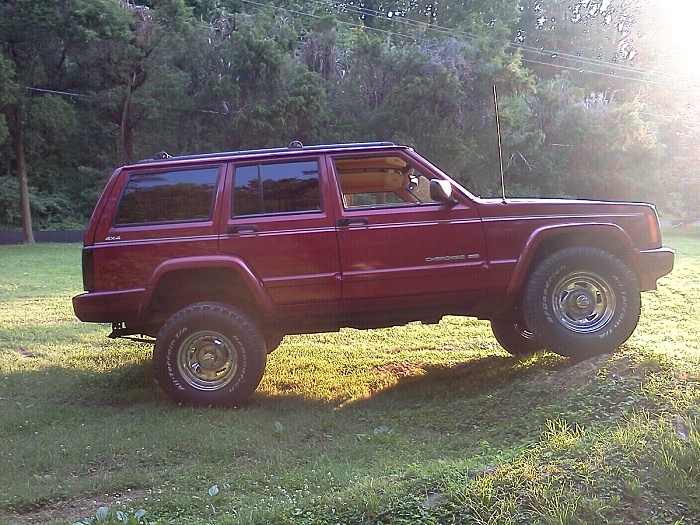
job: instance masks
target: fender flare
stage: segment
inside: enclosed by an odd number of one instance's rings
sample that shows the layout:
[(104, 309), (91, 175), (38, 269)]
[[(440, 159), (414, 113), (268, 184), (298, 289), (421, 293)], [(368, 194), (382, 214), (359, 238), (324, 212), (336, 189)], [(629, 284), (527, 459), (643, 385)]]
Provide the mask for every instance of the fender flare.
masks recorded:
[(272, 314), (275, 306), (266, 290), (262, 281), (250, 268), (243, 258), (235, 256), (212, 255), (214, 256), (198, 256), (169, 259), (158, 265), (149, 279), (141, 306), (141, 312), (145, 313), (150, 305), (154, 291), (161, 278), (174, 271), (210, 269), (222, 269), (231, 270), (239, 276), (250, 293), (255, 300), (257, 306), (266, 314)]
[[(614, 249), (609, 251), (616, 253), (633, 250), (635, 246), (632, 240), (622, 227), (613, 223), (568, 223), (544, 226), (533, 231), (525, 243), (518, 259), (507, 290), (507, 297), (514, 298), (521, 291), (538, 249), (543, 243), (556, 237), (569, 236), (579, 236), (575, 244), (581, 244), (580, 239), (584, 237), (592, 239), (591, 244), (605, 249), (605, 242), (600, 242), (607, 238), (615, 241)], [(637, 267), (633, 266), (632, 271), (637, 275)]]

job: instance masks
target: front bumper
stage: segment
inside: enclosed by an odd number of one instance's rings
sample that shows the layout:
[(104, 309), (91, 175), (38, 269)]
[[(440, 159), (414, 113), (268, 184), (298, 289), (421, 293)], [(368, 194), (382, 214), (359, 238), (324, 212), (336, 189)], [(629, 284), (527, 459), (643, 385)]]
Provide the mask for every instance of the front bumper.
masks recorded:
[(639, 252), (637, 259), (637, 266), (640, 279), (640, 287), (641, 291), (656, 290), (656, 281), (661, 277), (671, 272), (674, 266), (675, 252), (672, 248), (663, 247), (650, 250), (646, 250)]

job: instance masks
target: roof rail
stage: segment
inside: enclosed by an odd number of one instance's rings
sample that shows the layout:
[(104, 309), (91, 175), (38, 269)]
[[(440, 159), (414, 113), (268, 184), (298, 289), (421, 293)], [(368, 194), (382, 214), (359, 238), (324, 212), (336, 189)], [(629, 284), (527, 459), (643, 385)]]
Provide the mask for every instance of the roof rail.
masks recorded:
[(229, 156), (242, 156), (288, 152), (291, 150), (298, 151), (330, 150), (337, 149), (348, 149), (372, 147), (382, 147), (395, 146), (394, 142), (365, 142), (311, 145), (306, 147), (299, 141), (292, 141), (287, 148), (272, 148), (208, 153), (176, 156), (172, 156), (163, 151), (158, 152), (153, 158), (144, 159), (137, 162), (138, 164), (145, 163), (175, 160), (202, 159), (215, 158)]

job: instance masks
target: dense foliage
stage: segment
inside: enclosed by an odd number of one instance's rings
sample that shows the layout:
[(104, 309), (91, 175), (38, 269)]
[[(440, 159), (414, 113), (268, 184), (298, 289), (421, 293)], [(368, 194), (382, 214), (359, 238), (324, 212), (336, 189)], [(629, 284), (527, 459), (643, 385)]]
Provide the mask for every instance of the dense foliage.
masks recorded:
[(478, 194), (491, 196), (500, 190), (500, 175), (493, 86), (498, 92), (507, 194), (650, 200), (682, 217), (697, 212), (693, 189), (698, 183), (696, 125), (683, 118), (693, 91), (683, 80), (654, 76), (661, 62), (658, 41), (640, 36), (656, 18), (653, 3), (624, 0), (515, 0), (409, 1), (151, 0), (138, 4), (130, 0), (0, 0), (0, 228), (31, 230), (27, 220), (30, 210), (34, 229), (83, 227), (106, 177), (114, 167), (165, 150), (173, 154), (287, 145), (291, 140), (313, 143), (388, 140), (411, 145)]

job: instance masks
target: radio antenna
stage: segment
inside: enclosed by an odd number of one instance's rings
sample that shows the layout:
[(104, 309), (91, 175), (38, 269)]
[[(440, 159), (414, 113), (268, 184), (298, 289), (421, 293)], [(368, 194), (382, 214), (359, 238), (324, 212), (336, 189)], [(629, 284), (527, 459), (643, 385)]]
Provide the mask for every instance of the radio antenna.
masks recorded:
[(507, 203), (506, 202), (505, 184), (503, 162), (502, 147), (501, 137), (500, 120), (498, 104), (497, 88), (495, 83), (493, 86), (494, 102), (496, 121), (496, 125), (498, 141), (498, 148), (500, 168), (501, 187), (502, 199), (503, 204)]

